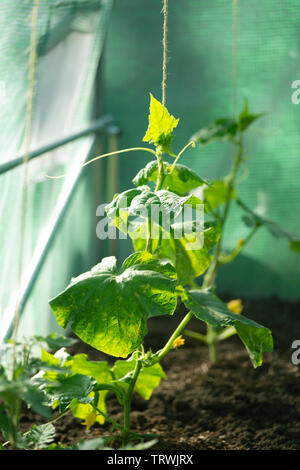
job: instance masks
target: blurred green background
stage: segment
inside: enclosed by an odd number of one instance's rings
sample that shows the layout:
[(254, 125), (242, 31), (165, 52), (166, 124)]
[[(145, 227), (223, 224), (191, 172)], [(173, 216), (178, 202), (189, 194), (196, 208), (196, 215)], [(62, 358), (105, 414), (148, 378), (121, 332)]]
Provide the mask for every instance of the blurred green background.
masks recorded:
[[(292, 82), (300, 77), (300, 56), (299, 37), (300, 13), (298, 0), (250, 0), (240, 0), (238, 10), (238, 110), (242, 108), (245, 97), (249, 100), (250, 111), (267, 113), (249, 129), (245, 142), (246, 151), (251, 157), (248, 163), (249, 176), (238, 188), (238, 194), (247, 204), (296, 234), (300, 235), (300, 131), (299, 107), (291, 102)], [(167, 107), (172, 114), (180, 119), (172, 147), (178, 151), (194, 132), (218, 118), (231, 116), (233, 112), (234, 86), (233, 31), (234, 27), (233, 2), (229, 0), (170, 0), (169, 5)], [(157, 99), (161, 100), (162, 32), (161, 0), (116, 0), (110, 24), (104, 64), (104, 91), (105, 109), (115, 115), (123, 133), (121, 148), (139, 145), (146, 130), (150, 91)], [(219, 291), (241, 296), (264, 297), (273, 295), (293, 299), (300, 297), (300, 257), (289, 251), (286, 240), (273, 238), (262, 228), (240, 256), (231, 264), (221, 269), (218, 281)], [(232, 149), (230, 143), (216, 143), (200, 149), (189, 149), (180, 162), (190, 166), (202, 176), (211, 180), (225, 176), (229, 171), (232, 159)], [(136, 171), (150, 160), (147, 153), (133, 153), (120, 157), (120, 190), (128, 188)], [(226, 229), (226, 248), (232, 249), (238, 238), (245, 236), (247, 229), (241, 220), (241, 211), (235, 206)], [(121, 255), (125, 256), (130, 251), (130, 242), (121, 241)]]
[[(81, 129), (102, 113), (111, 113), (122, 132), (120, 148), (140, 146), (148, 123), (149, 92), (161, 100), (162, 60), (162, 0), (86, 0), (40, 1), (37, 33), (39, 42), (31, 148), (37, 148)], [(251, 156), (248, 162), (249, 176), (238, 186), (238, 195), (248, 206), (300, 236), (300, 124), (299, 114), (300, 106), (292, 103), (292, 83), (300, 77), (300, 12), (298, 0), (238, 0), (237, 71), (237, 93), (239, 111), (247, 97), (252, 113), (267, 113), (250, 128), (245, 139), (246, 152)], [(174, 151), (181, 149), (198, 129), (221, 117), (232, 117), (234, 97), (234, 58), (233, 49), (234, 27), (233, 0), (169, 0), (167, 107), (174, 116), (180, 118), (173, 144)], [(100, 165), (91, 166), (82, 180), (25, 308), (21, 326), (22, 333), (45, 333), (57, 328), (56, 321), (48, 306), (49, 298), (65, 287), (71, 277), (87, 270), (103, 256), (110, 254), (108, 244), (96, 238), (96, 205), (106, 202), (110, 165), (105, 161)], [(2, 0), (0, 7), (0, 122), (2, 131), (0, 137), (0, 164), (24, 152), (29, 53), (30, 49), (32, 0), (17, 2)], [(219, 271), (218, 293), (259, 298), (274, 296), (293, 300), (300, 297), (300, 256), (289, 251), (286, 240), (273, 238), (262, 228), (237, 259)], [(91, 138), (84, 138), (50, 153), (30, 164), (24, 250), (24, 276), (63, 190), (63, 180), (47, 180), (46, 174), (58, 174), (82, 164), (91, 148)], [(20, 236), (20, 215), (23, 169), (19, 167), (0, 176), (0, 255), (3, 263), (0, 278), (0, 333), (6, 329), (15, 300), (18, 283), (18, 251)], [(224, 177), (228, 173), (232, 160), (232, 146), (228, 143), (215, 143), (200, 149), (188, 149), (180, 162), (191, 167), (203, 177), (212, 180)], [(119, 191), (132, 187), (131, 179), (149, 160), (149, 153), (135, 152), (119, 156)], [(247, 234), (239, 209), (235, 205), (226, 228), (225, 247), (230, 250), (234, 247), (237, 240)], [(130, 240), (120, 240), (117, 251), (121, 262), (132, 250)], [(105, 138), (99, 151), (107, 148)]]

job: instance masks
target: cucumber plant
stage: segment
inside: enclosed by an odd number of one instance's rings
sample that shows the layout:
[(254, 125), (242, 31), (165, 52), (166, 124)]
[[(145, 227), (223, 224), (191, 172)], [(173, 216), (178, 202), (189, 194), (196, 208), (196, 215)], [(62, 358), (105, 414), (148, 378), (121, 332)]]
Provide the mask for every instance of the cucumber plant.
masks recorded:
[[(263, 115), (250, 113), (246, 99), (244, 107), (237, 118), (224, 118), (218, 119), (212, 124), (201, 129), (191, 137), (191, 141), (200, 147), (216, 141), (231, 141), (235, 154), (233, 163), (230, 173), (222, 180), (218, 180), (203, 188), (202, 195), (206, 210), (220, 227), (220, 236), (215, 246), (212, 261), (202, 280), (202, 288), (215, 288), (216, 278), (219, 266), (232, 262), (260, 229), (264, 227), (274, 237), (283, 237), (288, 240), (290, 249), (296, 252), (300, 252), (300, 238), (282, 228), (276, 223), (266, 217), (259, 214), (250, 209), (237, 195), (237, 177), (241, 166), (245, 167), (248, 157), (245, 153), (244, 136), (250, 125)], [(230, 215), (230, 211), (233, 201), (245, 212), (242, 219), (249, 229), (247, 236), (237, 240), (236, 245), (231, 252), (226, 252), (223, 247), (224, 243), (224, 227)], [(186, 335), (202, 341), (208, 345), (211, 362), (216, 362), (217, 358), (216, 347), (217, 343), (226, 339), (237, 333), (237, 328), (230, 326), (223, 328), (217, 328), (212, 325), (208, 325), (206, 335), (188, 330), (184, 331)], [(241, 300), (237, 299), (228, 303), (228, 309), (239, 314), (242, 310)]]
[[(88, 428), (95, 422), (102, 423), (107, 420), (118, 430), (124, 446), (131, 440), (142, 440), (153, 436), (143, 436), (131, 430), (130, 413), (133, 391), (139, 394), (145, 399), (149, 399), (153, 391), (166, 376), (161, 364), (164, 357), (170, 350), (183, 344), (181, 334), (193, 316), (211, 327), (234, 327), (245, 346), (254, 367), (261, 366), (264, 352), (272, 350), (273, 346), (271, 331), (246, 317), (232, 313), (216, 295), (210, 282), (200, 288), (193, 281), (207, 271), (211, 277), (213, 263), (212, 250), (218, 249), (222, 226), (217, 218), (212, 217), (211, 208), (204, 202), (204, 209), (208, 219), (199, 224), (199, 213), (203, 212), (203, 201), (189, 192), (200, 187), (211, 187), (208, 182), (186, 166), (176, 163), (187, 147), (194, 146), (194, 141), (189, 142), (178, 154), (174, 154), (171, 148), (173, 133), (179, 121), (157, 100), (150, 94), (149, 126), (143, 140), (154, 146), (154, 150), (144, 147), (157, 157), (138, 172), (133, 181), (135, 186), (117, 195), (107, 206), (106, 211), (112, 225), (132, 238), (134, 251), (118, 269), (116, 257), (107, 257), (89, 271), (71, 280), (67, 288), (49, 302), (60, 326), (64, 328), (70, 327), (79, 338), (96, 349), (117, 358), (112, 368), (106, 361), (92, 362), (83, 354), (72, 357), (61, 351), (53, 356), (44, 350), (42, 359), (50, 365), (68, 368), (69, 374), (46, 372), (42, 376), (50, 382), (45, 387), (46, 394), (52, 397), (52, 406), (59, 407), (61, 412), (71, 409), (76, 417), (83, 419)], [(164, 346), (156, 352), (146, 351), (143, 345), (144, 338), (147, 333), (147, 321), (151, 318), (174, 314), (179, 298), (184, 303), (188, 311)], [(109, 392), (113, 392), (123, 409), (123, 419), (121, 423), (114, 420), (107, 414), (106, 399)], [(190, 209), (188, 218), (181, 218), (186, 208)], [(170, 164), (163, 158), (167, 155), (174, 159)], [(51, 378), (56, 385), (51, 385)]]

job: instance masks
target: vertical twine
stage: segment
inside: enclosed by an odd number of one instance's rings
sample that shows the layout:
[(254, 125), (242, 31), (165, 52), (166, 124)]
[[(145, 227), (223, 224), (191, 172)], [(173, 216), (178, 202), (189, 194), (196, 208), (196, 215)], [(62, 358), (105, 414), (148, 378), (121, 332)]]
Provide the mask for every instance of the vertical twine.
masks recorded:
[[(22, 190), (21, 197), (20, 230), (18, 262), (17, 285), (19, 290), (21, 284), (23, 264), (25, 233), (26, 217), (27, 199), (28, 177), (28, 163), (30, 159), (30, 151), (32, 127), (33, 109), (35, 82), (38, 38), (38, 26), (39, 0), (34, 0), (32, 11), (31, 24), (30, 50), (29, 59), (28, 88), (25, 123), (25, 148), (23, 170)], [(19, 300), (17, 297), (14, 319), (12, 338), (16, 339), (17, 332), (20, 318), (20, 307)]]
[(237, 114), (238, 96), (238, 0), (233, 0), (233, 114), (235, 118)]
[(163, 106), (166, 106), (166, 90), (167, 68), (167, 43), (168, 21), (168, 0), (164, 0), (163, 7), (163, 15), (164, 19), (163, 24), (163, 54), (162, 75), (162, 102)]

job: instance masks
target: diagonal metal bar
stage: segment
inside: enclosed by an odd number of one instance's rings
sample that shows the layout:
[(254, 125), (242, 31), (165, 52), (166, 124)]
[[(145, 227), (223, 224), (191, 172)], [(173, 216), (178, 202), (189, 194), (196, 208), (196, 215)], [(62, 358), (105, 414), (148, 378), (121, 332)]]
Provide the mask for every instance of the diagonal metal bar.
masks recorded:
[[(91, 122), (86, 128), (78, 132), (64, 138), (58, 140), (40, 148), (34, 151), (30, 152), (29, 157), (29, 161), (30, 161), (53, 150), (57, 148), (65, 145), (71, 142), (86, 136), (92, 133), (105, 133), (108, 126), (112, 124), (114, 120), (111, 115), (105, 115), (100, 118), (96, 120)], [(24, 155), (21, 155), (4, 163), (0, 165), (0, 175), (24, 163)]]
[[(24, 308), (42, 268), (46, 260), (59, 228), (69, 207), (83, 172), (81, 164), (93, 157), (95, 153), (100, 134), (108, 132), (107, 128), (111, 126), (114, 122), (113, 116), (105, 115), (100, 118), (92, 122), (84, 129), (65, 138), (56, 141), (38, 149), (30, 153), (29, 160), (34, 159), (68, 143), (91, 134), (95, 134), (90, 150), (82, 163), (75, 167), (66, 179), (54, 210), (46, 226), (40, 235), (33, 257), (29, 266), (24, 280), (17, 295), (19, 310), (22, 314)], [(101, 33), (99, 40), (100, 49), (103, 51), (108, 25), (108, 21), (114, 0), (102, 0), (103, 13), (99, 25), (99, 29)], [(0, 343), (11, 336), (13, 319), (16, 305), (13, 309), (8, 310), (4, 325), (1, 325), (0, 339)], [(0, 175), (24, 163), (24, 154), (0, 165)]]
[[(41, 233), (34, 253), (30, 264), (28, 267), (26, 276), (17, 295), (19, 311), (22, 312), (30, 295), (41, 270), (46, 260), (53, 242), (60, 226), (69, 207), (78, 185), (78, 183), (83, 173), (81, 165), (78, 165), (67, 178), (65, 182), (55, 207), (46, 226)], [(1, 329), (0, 336), (0, 344), (5, 339), (10, 338), (12, 331), (12, 322), (15, 309), (15, 305), (7, 310), (7, 317)], [(94, 145), (97, 138), (95, 135), (91, 148), (85, 160), (86, 161), (94, 155)]]

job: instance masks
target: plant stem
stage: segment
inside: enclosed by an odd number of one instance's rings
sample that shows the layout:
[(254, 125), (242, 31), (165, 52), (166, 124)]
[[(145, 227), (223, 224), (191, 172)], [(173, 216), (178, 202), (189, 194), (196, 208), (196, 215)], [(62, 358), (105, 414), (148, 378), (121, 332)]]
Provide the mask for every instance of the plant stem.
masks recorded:
[(204, 288), (208, 288), (212, 286), (214, 282), (216, 272), (219, 262), (219, 258), (221, 251), (223, 238), (223, 234), (224, 228), (229, 212), (231, 205), (232, 197), (232, 193), (234, 189), (235, 181), (238, 170), (243, 154), (243, 149), (242, 136), (241, 134), (237, 143), (238, 149), (236, 154), (232, 171), (229, 176), (228, 187), (228, 192), (224, 210), (223, 214), (221, 218), (221, 235), (219, 240), (216, 246), (214, 255), (212, 263), (205, 276), (202, 286)]
[(245, 239), (241, 240), (241, 242), (237, 244), (233, 251), (227, 255), (224, 255), (220, 254), (218, 261), (221, 264), (226, 264), (234, 260), (242, 250), (248, 243), (252, 238), (258, 229), (260, 227), (257, 225), (255, 226), (254, 226)]
[(214, 327), (210, 325), (207, 325), (207, 335), (206, 333), (208, 347), (209, 349), (209, 358), (211, 363), (213, 364), (217, 362), (217, 356), (216, 345), (218, 333)]
[(67, 409), (67, 410), (60, 414), (58, 416), (47, 422), (47, 424), (52, 424), (56, 422), (71, 412), (71, 409)]
[(107, 390), (111, 391), (116, 394), (117, 398), (122, 402), (123, 398), (124, 398), (123, 391), (118, 387), (114, 385), (103, 383), (101, 384), (96, 384), (93, 389), (94, 392), (98, 392), (102, 390), (102, 391)]
[(192, 141), (190, 142), (182, 148), (182, 149), (178, 154), (173, 164), (172, 163), (171, 172), (172, 172), (175, 167), (176, 164), (180, 157), (188, 147), (193, 146), (195, 146), (195, 143)]
[[(216, 273), (220, 260), (224, 229), (230, 209), (232, 200), (232, 195), (239, 166), (241, 162), (243, 154), (243, 148), (242, 133), (240, 133), (238, 141), (236, 143), (237, 149), (232, 170), (228, 180), (228, 192), (223, 214), (220, 220), (221, 226), (221, 233), (220, 238), (216, 246), (212, 262), (204, 278), (202, 288), (210, 288), (214, 284)], [(207, 325), (207, 341), (209, 349), (209, 356), (212, 363), (216, 362), (217, 358), (216, 347), (217, 338), (218, 334), (213, 326)]]
[(164, 174), (163, 154), (163, 152), (159, 145), (157, 148), (156, 155), (157, 160), (158, 164), (158, 173), (157, 182), (155, 190), (156, 191), (160, 190), (162, 187), (165, 175)]
[(206, 335), (204, 335), (200, 333), (195, 332), (191, 330), (184, 330), (184, 334), (189, 337), (196, 339), (205, 343), (206, 345), (207, 343), (207, 339)]
[[(81, 169), (82, 168), (100, 159), (108, 157), (115, 155), (117, 155), (134, 151), (144, 151), (149, 152), (155, 155), (156, 155), (156, 152), (152, 149), (147, 148), (143, 147), (136, 147), (134, 148), (129, 148), (115, 151), (100, 155), (95, 157), (81, 165)], [(53, 179), (58, 179), (63, 178), (68, 175), (66, 174), (62, 174), (64, 175), (53, 176), (47, 175), (48, 178)]]
[(134, 370), (133, 376), (130, 383), (126, 394), (124, 400), (124, 426), (122, 434), (123, 444), (124, 445), (126, 445), (130, 431), (130, 420), (131, 404), (132, 394), (142, 366), (142, 362), (138, 359)]
[(150, 253), (152, 252), (152, 247), (151, 230), (151, 217), (148, 217), (147, 222), (147, 234), (146, 247), (146, 251)]
[(169, 339), (165, 345), (163, 349), (161, 349), (157, 355), (158, 361), (160, 361), (170, 350), (173, 346), (173, 344), (175, 340), (189, 322), (193, 316), (193, 312), (189, 312), (183, 319)]
[(218, 335), (217, 340), (219, 342), (229, 338), (237, 333), (235, 328), (231, 326), (226, 328)]
[(112, 418), (108, 416), (102, 411), (97, 407), (95, 406), (93, 406), (95, 410), (109, 422), (114, 428), (118, 430), (123, 429), (122, 425), (121, 425), (116, 421)]

